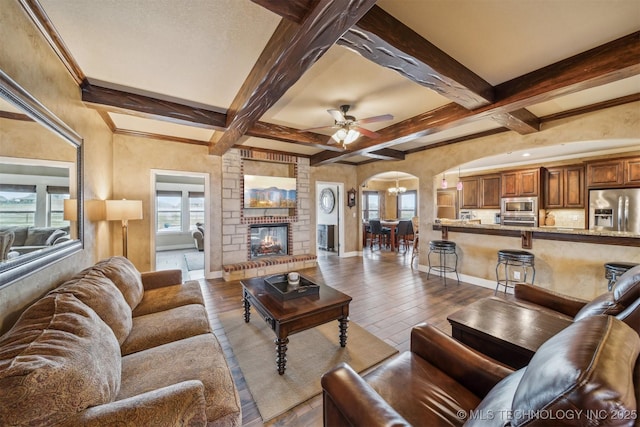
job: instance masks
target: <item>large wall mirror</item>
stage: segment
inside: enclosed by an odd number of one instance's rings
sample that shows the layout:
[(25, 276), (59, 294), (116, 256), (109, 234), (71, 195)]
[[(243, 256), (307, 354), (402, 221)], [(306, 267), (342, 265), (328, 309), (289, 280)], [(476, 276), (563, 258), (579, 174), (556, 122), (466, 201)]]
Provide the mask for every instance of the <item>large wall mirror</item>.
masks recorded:
[(0, 70), (0, 288), (82, 249), (82, 140), (80, 136)]

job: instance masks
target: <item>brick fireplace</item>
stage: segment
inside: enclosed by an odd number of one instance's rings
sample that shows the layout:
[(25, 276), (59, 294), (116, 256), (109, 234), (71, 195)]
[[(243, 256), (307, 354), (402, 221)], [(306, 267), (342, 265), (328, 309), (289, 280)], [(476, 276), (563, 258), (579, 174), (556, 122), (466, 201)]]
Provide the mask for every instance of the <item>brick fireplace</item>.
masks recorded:
[[(315, 232), (315, 227), (311, 227), (310, 172), (309, 159), (285, 154), (258, 152), (248, 149), (231, 149), (223, 156), (222, 191), (222, 251), (223, 279), (228, 280), (237, 280), (242, 278), (273, 274), (316, 266), (316, 255), (311, 253), (311, 231)], [(288, 176), (297, 178), (297, 208), (281, 212), (277, 210), (247, 209), (243, 206), (243, 178), (245, 173), (249, 175)], [(252, 258), (251, 229), (256, 226), (269, 226), (278, 224), (287, 226), (286, 254), (270, 254)]]

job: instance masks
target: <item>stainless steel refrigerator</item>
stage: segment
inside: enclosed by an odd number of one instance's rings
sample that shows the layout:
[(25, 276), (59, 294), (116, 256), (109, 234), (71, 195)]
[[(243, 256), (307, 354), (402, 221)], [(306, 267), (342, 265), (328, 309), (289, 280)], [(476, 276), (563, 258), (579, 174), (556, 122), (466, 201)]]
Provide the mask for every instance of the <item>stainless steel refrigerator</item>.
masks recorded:
[(589, 229), (596, 230), (605, 230), (626, 232), (630, 232), (636, 234), (640, 234), (640, 188), (632, 189), (616, 189), (594, 190), (589, 190)]

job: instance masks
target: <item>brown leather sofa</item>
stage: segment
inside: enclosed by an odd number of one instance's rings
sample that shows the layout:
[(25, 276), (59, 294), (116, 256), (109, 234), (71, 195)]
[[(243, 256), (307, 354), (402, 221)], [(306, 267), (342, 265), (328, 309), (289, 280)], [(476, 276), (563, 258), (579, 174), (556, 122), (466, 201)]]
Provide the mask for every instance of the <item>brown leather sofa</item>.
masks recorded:
[(383, 364), (362, 378), (347, 365), (342, 364), (325, 374), (322, 379), (325, 426), (529, 426), (587, 425), (632, 426), (636, 424), (640, 376), (640, 336), (626, 324), (613, 316), (594, 315), (575, 322), (543, 344), (526, 367), (515, 371), (467, 347), (430, 325), (422, 324), (412, 329), (410, 350)]

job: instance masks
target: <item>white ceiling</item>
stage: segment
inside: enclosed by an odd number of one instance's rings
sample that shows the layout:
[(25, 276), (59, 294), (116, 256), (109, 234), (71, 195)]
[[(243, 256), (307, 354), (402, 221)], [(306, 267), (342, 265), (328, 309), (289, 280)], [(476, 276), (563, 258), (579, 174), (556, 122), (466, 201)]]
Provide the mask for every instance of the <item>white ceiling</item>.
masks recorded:
[[(91, 82), (222, 112), (226, 112), (281, 18), (248, 0), (39, 0), (71, 54)], [(640, 0), (378, 0), (378, 5), (491, 84), (496, 85), (584, 51), (640, 30)], [(377, 130), (451, 102), (433, 91), (408, 80), (395, 71), (380, 67), (346, 48), (334, 44), (259, 120), (299, 129), (334, 124), (326, 110), (344, 104), (353, 104), (350, 114), (360, 118), (389, 113), (395, 117), (392, 121), (366, 125), (370, 130)], [(640, 92), (640, 75), (611, 84), (547, 101), (528, 108), (535, 115), (545, 116)], [(208, 142), (214, 131), (121, 114), (109, 113), (116, 128)], [(498, 124), (491, 120), (482, 120), (393, 146), (396, 150), (406, 151), (430, 144), (497, 128)], [(315, 147), (245, 136), (243, 145), (310, 156), (323, 150)], [(559, 146), (541, 149), (540, 157), (561, 155), (566, 148)], [(639, 141), (609, 141), (609, 149), (627, 149), (631, 143), (640, 146)], [(349, 158), (354, 163), (371, 160), (363, 155)], [(570, 144), (575, 151), (581, 144)], [(593, 149), (587, 142), (583, 150)], [(483, 167), (480, 163), (464, 167)]]

